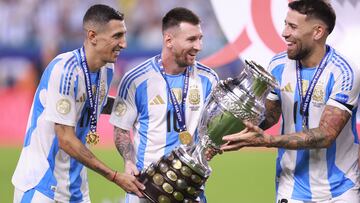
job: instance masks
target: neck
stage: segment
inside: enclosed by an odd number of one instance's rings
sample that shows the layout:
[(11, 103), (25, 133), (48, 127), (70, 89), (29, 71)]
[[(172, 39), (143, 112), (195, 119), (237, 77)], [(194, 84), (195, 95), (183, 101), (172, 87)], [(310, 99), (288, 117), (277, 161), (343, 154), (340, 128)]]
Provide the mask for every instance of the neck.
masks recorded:
[(180, 67), (175, 61), (175, 60), (174, 56), (171, 55), (164, 52), (162, 52), (161, 55), (162, 63), (164, 70), (166, 74), (175, 75), (177, 75), (184, 72), (186, 70), (187, 66), (183, 67)]
[(315, 48), (306, 58), (300, 60), (301, 64), (306, 67), (314, 67), (318, 66), (323, 58), (324, 56), (325, 58), (326, 50), (326, 46), (324, 45), (325, 46)]
[(105, 65), (105, 63), (99, 58), (97, 57), (99, 56), (91, 46), (86, 43), (84, 43), (85, 52), (87, 64), (90, 71), (91, 72), (95, 72), (99, 71), (101, 67)]

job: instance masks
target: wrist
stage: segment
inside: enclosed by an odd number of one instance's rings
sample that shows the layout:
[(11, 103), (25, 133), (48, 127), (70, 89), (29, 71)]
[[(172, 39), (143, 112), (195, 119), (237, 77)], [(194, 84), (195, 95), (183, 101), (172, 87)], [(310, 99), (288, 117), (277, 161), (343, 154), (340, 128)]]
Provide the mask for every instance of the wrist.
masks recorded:
[(111, 179), (112, 182), (114, 182), (116, 178), (118, 171), (115, 171)]

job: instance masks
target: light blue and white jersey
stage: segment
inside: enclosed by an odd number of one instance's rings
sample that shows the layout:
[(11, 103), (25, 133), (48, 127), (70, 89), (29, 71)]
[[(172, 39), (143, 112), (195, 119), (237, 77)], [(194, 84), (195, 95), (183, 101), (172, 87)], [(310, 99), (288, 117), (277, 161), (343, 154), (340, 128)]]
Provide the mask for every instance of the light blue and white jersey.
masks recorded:
[[(75, 127), (76, 136), (85, 144), (85, 139), (89, 129), (89, 101), (86, 93), (85, 78), (80, 65), (79, 49), (71, 52), (64, 53), (57, 56), (48, 66), (45, 70), (35, 94), (28, 121), (24, 144), (12, 181), (15, 187), (24, 192), (34, 188), (50, 198), (60, 202), (72, 202), (89, 201), (89, 195), (86, 169), (83, 165), (59, 148), (58, 139), (54, 130), (54, 124), (57, 123)], [(113, 64), (107, 64), (101, 68), (100, 73), (91, 73), (90, 76), (92, 84), (97, 84), (98, 79), (100, 79), (98, 118), (102, 108), (106, 103), (108, 91), (113, 75)]]
[[(334, 142), (329, 148), (321, 149), (288, 150), (279, 148), (278, 153), (276, 173), (277, 191), (281, 196), (304, 201), (317, 201), (326, 200), (340, 195), (351, 188), (359, 188), (359, 182), (358, 158), (359, 144), (358, 135), (356, 131), (356, 115), (360, 85), (360, 70), (331, 47), (327, 46), (329, 57), (326, 65), (314, 89), (309, 106), (309, 128), (315, 128), (319, 126), (320, 119), (326, 105), (330, 105), (347, 111), (351, 114), (351, 118), (345, 126)], [(268, 99), (281, 101), (282, 115), (282, 130), (281, 134), (287, 134), (302, 131), (302, 117), (300, 114), (300, 98), (299, 89), (297, 85), (296, 66), (296, 61), (288, 59), (286, 51), (275, 56), (270, 63), (268, 71), (279, 81), (280, 88), (269, 94)], [(304, 95), (314, 75), (316, 67), (301, 68), (303, 96)]]
[[(133, 130), (136, 158), (136, 167), (141, 170), (170, 152), (176, 147), (180, 145), (178, 133), (179, 129), (174, 110), (167, 88), (166, 82), (159, 70), (159, 66), (156, 60), (157, 56), (149, 59), (142, 64), (127, 72), (119, 85), (118, 92), (110, 119), (110, 122), (117, 127), (127, 130)], [(187, 130), (192, 134), (196, 136), (196, 129), (205, 100), (208, 98), (213, 87), (217, 84), (218, 78), (217, 74), (211, 69), (197, 62), (194, 66), (190, 67), (188, 92), (185, 107), (185, 118)], [(178, 101), (182, 100), (182, 93), (185, 74), (177, 75), (166, 75), (167, 80)]]

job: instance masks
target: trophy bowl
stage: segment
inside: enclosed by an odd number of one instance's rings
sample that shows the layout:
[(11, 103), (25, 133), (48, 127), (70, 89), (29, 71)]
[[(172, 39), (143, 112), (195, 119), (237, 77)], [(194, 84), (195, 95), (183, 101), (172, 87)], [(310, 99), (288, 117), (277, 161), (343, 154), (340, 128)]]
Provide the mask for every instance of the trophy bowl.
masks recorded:
[(265, 102), (267, 96), (271, 90), (278, 86), (274, 77), (265, 70), (264, 68), (252, 61), (245, 61), (245, 67), (238, 77), (220, 81), (214, 89), (202, 112), (201, 118), (198, 127), (199, 142), (186, 145), (181, 145), (173, 150), (170, 154), (164, 156), (157, 162), (144, 169), (138, 176), (138, 180), (144, 184), (146, 188), (143, 192), (146, 198), (152, 202), (157, 203), (172, 203), (181, 202), (190, 203), (199, 201), (199, 196), (203, 191), (202, 187), (211, 173), (211, 168), (208, 164), (204, 152), (209, 149), (217, 151), (223, 143), (222, 136), (239, 132), (245, 128), (243, 121), (248, 121), (256, 125), (260, 124), (264, 120)]

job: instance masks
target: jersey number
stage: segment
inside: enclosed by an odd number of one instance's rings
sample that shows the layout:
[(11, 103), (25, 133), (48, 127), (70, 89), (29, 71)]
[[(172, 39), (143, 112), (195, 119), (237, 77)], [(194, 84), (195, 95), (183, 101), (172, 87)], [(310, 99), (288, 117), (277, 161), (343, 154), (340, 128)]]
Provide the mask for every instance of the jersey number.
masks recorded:
[[(172, 114), (171, 111), (168, 111), (167, 114), (167, 132), (171, 132), (173, 130), (176, 132), (180, 132), (180, 130), (178, 126), (178, 122), (177, 122), (175, 110)], [(174, 127), (173, 128), (173, 129), (170, 128)]]

